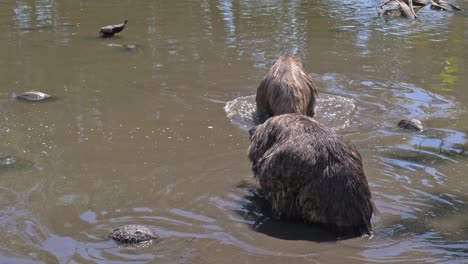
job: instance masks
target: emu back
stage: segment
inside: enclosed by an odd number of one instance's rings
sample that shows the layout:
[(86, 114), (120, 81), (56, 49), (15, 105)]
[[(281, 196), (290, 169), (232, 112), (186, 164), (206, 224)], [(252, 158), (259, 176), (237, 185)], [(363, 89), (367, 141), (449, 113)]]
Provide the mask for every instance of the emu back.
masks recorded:
[(342, 235), (349, 236), (370, 235), (372, 231), (371, 219), (373, 212), (373, 206), (371, 194), (363, 168), (360, 154), (353, 144), (339, 135), (309, 117), (295, 114), (286, 114), (270, 118), (264, 123), (251, 130), (251, 144), (249, 150), (249, 159), (251, 160), (253, 173), (258, 179), (265, 195), (276, 215), (282, 218), (291, 219), (299, 218), (308, 223), (319, 223), (330, 227)]

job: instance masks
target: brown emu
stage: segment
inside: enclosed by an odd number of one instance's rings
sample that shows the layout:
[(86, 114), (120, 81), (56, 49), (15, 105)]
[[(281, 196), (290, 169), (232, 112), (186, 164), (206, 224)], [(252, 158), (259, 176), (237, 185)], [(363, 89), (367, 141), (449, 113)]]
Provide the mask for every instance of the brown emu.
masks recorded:
[(347, 237), (352, 236), (371, 235), (372, 231), (371, 218), (374, 210), (371, 194), (363, 168), (361, 157), (356, 147), (346, 139), (307, 116), (294, 114), (285, 114), (270, 118), (264, 123), (251, 130), (251, 144), (249, 150), (249, 158), (252, 163), (253, 175), (258, 178), (266, 199), (271, 203), (273, 210), (278, 217), (289, 219), (301, 219), (305, 222), (322, 224), (329, 227), (340, 235)]
[(279, 115), (289, 113), (294, 113), (306, 115), (313, 117), (315, 104), (317, 95), (317, 91), (312, 77), (308, 74), (304, 68), (300, 58), (288, 55), (283, 55), (277, 60), (266, 75), (257, 89), (256, 99), (257, 111), (260, 115), (267, 116), (262, 121), (271, 116)]

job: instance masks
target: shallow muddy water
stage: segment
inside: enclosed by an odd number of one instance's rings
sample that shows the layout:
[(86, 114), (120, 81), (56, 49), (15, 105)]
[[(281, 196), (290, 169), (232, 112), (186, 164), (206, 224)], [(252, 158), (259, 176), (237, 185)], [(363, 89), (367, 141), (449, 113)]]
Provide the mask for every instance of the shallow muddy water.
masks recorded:
[[(0, 170), (0, 263), (326, 263), (399, 262), (468, 263), (468, 136), (467, 19), (466, 12), (452, 13), (423, 9), (416, 21), (377, 18), (377, 1), (160, 1), (13, 0), (0, 2)], [(248, 135), (242, 125), (231, 121), (224, 110), (225, 103), (251, 95), (275, 59), (286, 51), (300, 56), (324, 97), (347, 98), (355, 106), (341, 127), (337, 119), (327, 120), (356, 144), (363, 157), (365, 169), (377, 209), (373, 239), (359, 238), (336, 241), (332, 235), (314, 226), (280, 222), (271, 218), (267, 207), (258, 199), (259, 191), (247, 158)], [(143, 224), (161, 238), (146, 248), (123, 248), (105, 238), (111, 230), (125, 224)], [(37, 89), (57, 98), (40, 104), (14, 100), (14, 94)], [(401, 130), (395, 126), (401, 118), (419, 118), (423, 123), (425, 130), (417, 134)], [(127, 28), (113, 38), (102, 39), (97, 36), (100, 26), (121, 23), (129, 19)], [(468, 1), (459, 0), (458, 5), (468, 8)]]

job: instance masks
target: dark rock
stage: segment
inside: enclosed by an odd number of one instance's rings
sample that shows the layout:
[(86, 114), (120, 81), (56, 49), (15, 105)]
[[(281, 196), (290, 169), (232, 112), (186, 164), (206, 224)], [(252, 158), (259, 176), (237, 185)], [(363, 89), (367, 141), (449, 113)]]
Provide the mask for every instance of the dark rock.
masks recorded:
[(146, 245), (156, 238), (152, 232), (147, 227), (140, 225), (125, 225), (113, 230), (108, 236), (117, 242), (122, 244), (138, 246), (143, 243)]
[(398, 127), (405, 129), (416, 131), (422, 131), (423, 129), (422, 122), (416, 119), (403, 119), (398, 123)]

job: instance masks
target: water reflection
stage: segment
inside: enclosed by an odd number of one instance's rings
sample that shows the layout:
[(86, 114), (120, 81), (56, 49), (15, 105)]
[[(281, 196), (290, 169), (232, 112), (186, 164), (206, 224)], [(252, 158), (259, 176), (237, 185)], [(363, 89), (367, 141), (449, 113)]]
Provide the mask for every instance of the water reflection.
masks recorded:
[(36, 21), (37, 25), (42, 25), (49, 24), (53, 23), (54, 12), (53, 7), (53, 0), (42, 0), (40, 1), (36, 1), (35, 10), (36, 8), (36, 14), (35, 12), (36, 17)]
[(15, 1), (16, 7), (13, 9), (14, 13), (13, 19), (15, 23), (16, 28), (23, 37), (27, 34), (38, 32), (44, 32), (51, 31), (55, 36), (55, 41), (63, 45), (70, 43), (72, 35), (76, 34), (78, 23), (74, 21), (70, 21), (68, 17), (63, 19), (56, 16), (57, 6), (54, 1), (48, 0), (38, 0), (33, 3), (21, 1)]
[(17, 27), (22, 28), (31, 27), (31, 20), (30, 18), (32, 14), (32, 9), (33, 9), (27, 2), (23, 1), (16, 1), (17, 5), (14, 9), (14, 14), (13, 18), (16, 23)]
[(236, 42), (236, 29), (234, 21), (233, 4), (233, 2), (228, 0), (220, 0), (218, 3), (218, 8), (220, 9), (222, 17), (223, 17), (223, 21), (225, 21), (227, 33), (227, 40), (228, 42), (226, 43), (228, 47)]
[[(465, 15), (422, 9), (419, 20), (377, 19), (377, 1), (231, 1), (227, 0), (122, 2), (90, 1), (15, 0), (1, 2), (0, 19), (5, 41), (0, 42), (3, 58), (0, 62), (1, 155), (17, 157), (15, 163), (0, 167), (0, 198), (1, 254), (5, 262), (149, 262), (224, 263), (228, 260), (236, 263), (385, 262), (457, 262), (468, 258), (466, 251), (467, 210), (466, 205), (467, 139), (466, 77), (461, 73), (467, 66), (461, 55), (466, 44)], [(377, 208), (375, 238), (323, 243), (313, 241), (329, 241), (321, 230), (273, 220), (254, 198), (257, 192), (246, 155), (249, 140), (246, 133), (230, 123), (222, 108), (226, 102), (252, 95), (267, 70), (278, 56), (286, 52), (300, 55), (318, 84), (320, 93), (348, 99), (356, 106), (346, 119), (341, 116), (330, 117), (361, 151)], [(131, 223), (146, 225), (163, 238), (149, 248), (136, 250), (121, 248), (105, 237), (115, 227)], [(36, 89), (57, 95), (58, 101), (42, 104), (21, 104), (11, 99), (12, 93)], [(129, 17), (129, 27), (122, 35), (108, 40), (99, 39), (97, 30), (102, 25)], [(395, 127), (401, 118), (419, 118), (427, 129), (421, 133), (409, 133)], [(121, 52), (117, 47), (136, 45), (135, 52)], [(238, 184), (244, 180), (251, 182), (243, 187)]]

